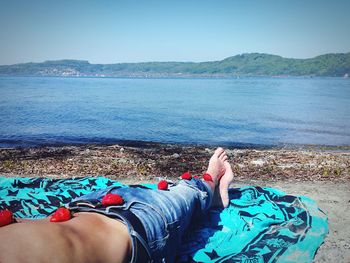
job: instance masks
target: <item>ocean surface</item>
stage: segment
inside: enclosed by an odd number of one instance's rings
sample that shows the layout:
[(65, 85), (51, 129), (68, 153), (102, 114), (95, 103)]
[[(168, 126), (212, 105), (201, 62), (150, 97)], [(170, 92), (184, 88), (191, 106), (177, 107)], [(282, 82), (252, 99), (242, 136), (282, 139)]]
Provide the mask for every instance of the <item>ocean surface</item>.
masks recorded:
[(38, 77), (0, 77), (0, 147), (31, 146), (44, 145), (91, 143), (114, 143), (126, 140), (192, 144), (224, 145), (267, 145), (271, 146), (308, 144), (341, 146), (350, 144), (350, 78), (251, 78), (229, 79), (129, 79), (107, 78), (60, 78)]

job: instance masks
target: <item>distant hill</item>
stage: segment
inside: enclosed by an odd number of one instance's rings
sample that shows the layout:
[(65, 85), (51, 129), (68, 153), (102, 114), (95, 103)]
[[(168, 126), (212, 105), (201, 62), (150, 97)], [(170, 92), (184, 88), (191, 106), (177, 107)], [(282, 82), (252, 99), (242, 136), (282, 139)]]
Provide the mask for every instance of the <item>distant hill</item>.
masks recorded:
[(327, 54), (308, 59), (299, 59), (285, 58), (275, 55), (256, 53), (249, 53), (240, 55), (232, 56), (220, 61), (201, 62), (197, 63), (191, 62), (154, 62), (132, 63), (102, 64), (91, 64), (87, 61), (75, 60), (68, 60), (46, 61), (42, 63), (28, 63), (0, 66), (0, 76), (84, 76), (107, 77), (223, 77), (246, 76), (339, 76), (350, 75), (350, 53)]

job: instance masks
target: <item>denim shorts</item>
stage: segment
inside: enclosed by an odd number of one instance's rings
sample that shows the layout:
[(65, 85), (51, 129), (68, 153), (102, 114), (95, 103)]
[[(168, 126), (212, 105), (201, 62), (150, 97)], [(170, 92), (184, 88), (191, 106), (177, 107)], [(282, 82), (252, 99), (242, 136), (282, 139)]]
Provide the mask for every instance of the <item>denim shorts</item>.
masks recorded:
[[(182, 180), (175, 184), (170, 183), (168, 190), (156, 190), (140, 186), (122, 187), (114, 187), (96, 191), (75, 199), (69, 206), (72, 210), (85, 211), (95, 211), (94, 209), (80, 208), (76, 204), (83, 201), (100, 202), (107, 193), (112, 193), (121, 195), (125, 201), (122, 205), (104, 208), (102, 213), (117, 219), (125, 223), (128, 227), (132, 242), (133, 249), (131, 262), (147, 262), (147, 259), (140, 259), (137, 252), (137, 244), (141, 244), (146, 251), (150, 258), (149, 262), (174, 262), (179, 247), (181, 243), (181, 239), (186, 229), (190, 224), (192, 220), (208, 210), (211, 205), (213, 194), (208, 184), (198, 179), (193, 179), (189, 180)], [(142, 224), (142, 229), (138, 226), (139, 222)], [(144, 234), (137, 233), (144, 231)]]

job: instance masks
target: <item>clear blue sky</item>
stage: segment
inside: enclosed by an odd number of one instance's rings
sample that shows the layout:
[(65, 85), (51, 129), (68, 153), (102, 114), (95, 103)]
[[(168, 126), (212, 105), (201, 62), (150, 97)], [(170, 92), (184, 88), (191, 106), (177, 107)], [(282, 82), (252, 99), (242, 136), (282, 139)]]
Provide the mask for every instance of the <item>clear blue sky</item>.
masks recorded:
[(350, 0), (277, 0), (207, 1), (175, 0), (171, 1), (163, 0), (155, 1), (151, 0), (77, 1), (67, 1), (1, 0), (0, 5), (0, 64), (9, 64), (25, 62), (40, 62), (45, 60), (66, 59), (81, 59), (96, 63), (139, 62), (146, 61), (198, 61), (219, 60), (233, 55), (250, 52), (277, 54), (285, 57), (306, 58), (326, 53), (350, 52)]

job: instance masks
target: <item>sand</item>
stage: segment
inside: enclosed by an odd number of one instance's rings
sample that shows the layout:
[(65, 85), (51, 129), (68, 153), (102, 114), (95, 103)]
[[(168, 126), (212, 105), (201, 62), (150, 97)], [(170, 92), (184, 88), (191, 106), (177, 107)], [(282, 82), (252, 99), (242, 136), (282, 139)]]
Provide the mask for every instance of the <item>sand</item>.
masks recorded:
[(254, 180), (252, 181), (244, 181), (238, 182), (233, 186), (251, 185), (255, 185), (273, 187), (292, 195), (301, 195), (309, 197), (316, 201), (319, 207), (328, 215), (329, 225), (329, 233), (324, 242), (317, 252), (314, 261), (318, 263), (325, 262), (348, 263), (350, 262), (350, 181), (336, 182), (306, 182), (280, 181), (274, 182)]

